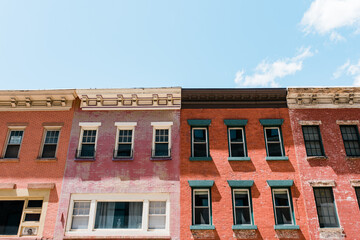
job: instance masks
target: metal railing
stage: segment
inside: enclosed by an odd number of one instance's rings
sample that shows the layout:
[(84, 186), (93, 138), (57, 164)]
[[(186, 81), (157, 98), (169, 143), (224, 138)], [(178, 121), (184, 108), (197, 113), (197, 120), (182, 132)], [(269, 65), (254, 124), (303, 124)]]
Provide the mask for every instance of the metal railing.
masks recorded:
[(120, 151), (116, 149), (114, 149), (113, 152), (113, 158), (116, 159), (128, 158), (132, 158), (133, 156), (133, 149), (131, 149), (130, 154), (131, 155), (124, 155), (126, 156), (122, 155), (119, 155), (119, 153)]
[(154, 158), (167, 158), (171, 157), (171, 149), (168, 149), (168, 154), (166, 155), (156, 155), (156, 153), (155, 149), (151, 149), (151, 156)]
[(95, 159), (95, 157), (96, 151), (94, 150), (79, 150), (77, 149), (76, 151), (75, 158), (93, 159)]

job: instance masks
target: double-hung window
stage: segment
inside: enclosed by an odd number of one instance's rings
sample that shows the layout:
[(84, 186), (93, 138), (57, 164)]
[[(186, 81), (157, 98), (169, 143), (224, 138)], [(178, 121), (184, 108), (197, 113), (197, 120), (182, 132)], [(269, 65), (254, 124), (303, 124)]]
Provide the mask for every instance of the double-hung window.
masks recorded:
[(135, 122), (117, 122), (116, 121), (115, 126), (117, 126), (117, 131), (115, 147), (114, 154), (114, 158), (129, 158), (133, 157), (134, 141), (134, 136), (135, 126), (138, 124)]
[(303, 133), (306, 151), (308, 157), (319, 156), (325, 156), (321, 138), (319, 126), (302, 126)]
[(22, 143), (24, 132), (24, 128), (22, 127), (23, 128), (18, 127), (20, 128), (13, 128), (9, 129), (9, 132), (6, 147), (5, 149), (4, 158), (10, 158), (15, 159), (19, 157), (20, 148)]
[(188, 123), (191, 127), (191, 155), (190, 160), (211, 160), (209, 148), (209, 143), (208, 128), (209, 124), (210, 126), (211, 120), (188, 120)]
[(346, 153), (347, 156), (350, 157), (359, 157), (360, 155), (360, 141), (358, 129), (357, 125), (341, 125), (340, 128), (343, 140)]
[(152, 157), (170, 157), (171, 155), (171, 127), (173, 124), (173, 122), (152, 122), (151, 124), (153, 127), (153, 131), (152, 152)]
[(281, 126), (283, 122), (283, 119), (260, 119), (260, 123), (262, 124), (264, 128), (265, 144), (266, 146), (267, 160), (288, 160), (288, 157), (285, 156), (285, 152), (284, 147), (282, 140)]
[(233, 128), (228, 128), (229, 151), (230, 158), (231, 157), (246, 157), (246, 150), (244, 132), (244, 128), (237, 128), (231, 127)]
[(81, 127), (81, 131), (79, 145), (77, 152), (77, 157), (80, 158), (87, 158), (91, 159), (95, 158), (97, 141), (98, 129), (101, 124), (100, 122), (80, 122), (79, 125)]
[(49, 126), (45, 126), (45, 129), (43, 138), (43, 142), (40, 155), (39, 158), (52, 159), (56, 158), (57, 149), (60, 133), (60, 131), (61, 127)]
[(336, 208), (333, 194), (332, 187), (313, 187), (316, 205), (316, 206), (318, 217), (320, 228), (335, 227), (339, 227), (339, 222), (337, 216)]

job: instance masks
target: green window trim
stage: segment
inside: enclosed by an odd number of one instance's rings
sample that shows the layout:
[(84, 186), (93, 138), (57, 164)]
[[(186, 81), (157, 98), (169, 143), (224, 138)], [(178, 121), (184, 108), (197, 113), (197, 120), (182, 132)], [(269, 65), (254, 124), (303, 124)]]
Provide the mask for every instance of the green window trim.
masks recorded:
[(189, 160), (192, 161), (212, 161), (212, 157), (189, 157)]
[(207, 119), (191, 119), (187, 120), (188, 124), (192, 127), (207, 127), (211, 124), (211, 120)]
[(251, 188), (253, 186), (254, 182), (253, 180), (227, 180), (228, 183), (230, 187), (235, 188)]
[(246, 125), (248, 121), (249, 120), (243, 119), (225, 119), (223, 123), (229, 127), (242, 127), (246, 126)]
[[(191, 188), (191, 203), (192, 215), (191, 219), (192, 221), (192, 225), (190, 226), (190, 230), (214, 230), (215, 226), (213, 225), (212, 216), (212, 199), (211, 188), (214, 184), (214, 180), (188, 180), (189, 185)], [(209, 224), (195, 224), (195, 206), (194, 202), (195, 196), (195, 191), (206, 191), (208, 192), (209, 212)]]
[(284, 120), (285, 119), (261, 119), (259, 120), (261, 124), (261, 125), (268, 127), (269, 127), (276, 126), (274, 127), (281, 126), (283, 124)]
[(189, 186), (193, 188), (211, 188), (214, 184), (214, 180), (188, 180)]
[(251, 158), (249, 157), (228, 157), (228, 161), (251, 161)]
[[(285, 149), (283, 137), (282, 132), (281, 125), (265, 126), (264, 124), (263, 128), (264, 138), (266, 151), (267, 157), (266, 155), (266, 160), (289, 160), (287, 156), (285, 156)], [(282, 156), (269, 156), (268, 142), (267, 138), (266, 129), (274, 129), (277, 128), (279, 132), (279, 137), (281, 152)], [(285, 158), (287, 157), (287, 159)], [(273, 158), (275, 159), (272, 159)], [(284, 159), (281, 159), (282, 158)]]
[(299, 225), (274, 225), (274, 229), (277, 230), (298, 230), (300, 229)]
[[(228, 150), (229, 154), (228, 161), (248, 161), (251, 159), (248, 157), (247, 146), (246, 137), (245, 126), (246, 124), (242, 126), (238, 125), (231, 125), (233, 126), (228, 125), (227, 131), (228, 143)], [(242, 133), (242, 142), (243, 146), (244, 156), (240, 157), (236, 157), (232, 156), (231, 145), (232, 143), (235, 144), (240, 142), (231, 142), (230, 130), (235, 130), (237, 129), (241, 129)], [(236, 120), (228, 120), (231, 121), (238, 121)], [(247, 123), (247, 120), (243, 120), (246, 121)], [(224, 122), (226, 121), (225, 119)]]
[[(269, 181), (272, 181), (275, 186), (271, 188), (272, 201), (273, 205), (273, 210), (275, 221), (274, 229), (277, 230), (295, 230), (299, 229), (299, 227), (296, 223), (292, 195), (291, 188), (290, 186), (286, 187), (286, 181), (288, 185), (289, 184), (293, 182), (293, 180), (267, 180), (267, 181), (270, 187)], [(289, 198), (290, 213), (292, 218), (292, 224), (276, 224), (277, 220), (274, 197), (274, 190), (286, 190), (288, 194)], [(284, 185), (281, 185), (275, 182), (283, 182)]]
[(264, 159), (267, 161), (288, 161), (289, 159), (289, 157), (287, 156), (278, 156), (268, 157), (268, 156)]
[(232, 230), (256, 230), (258, 229), (257, 226), (258, 225), (233, 225), (232, 228)]
[(272, 188), (291, 188), (289, 187), (293, 186), (293, 180), (267, 180), (268, 185)]
[(215, 230), (215, 226), (213, 225), (191, 225), (190, 228), (190, 230)]
[[(234, 230), (255, 230), (257, 229), (257, 225), (255, 225), (254, 220), (253, 207), (251, 189), (252, 184), (253, 185), (254, 181), (252, 180), (228, 180), (229, 187), (230, 185), (231, 187), (232, 204), (233, 214), (233, 222), (234, 224), (232, 228)], [(235, 191), (247, 191), (248, 197), (249, 198), (250, 218), (251, 224), (236, 224), (235, 213), (235, 208), (234, 195)]]
[[(189, 158), (190, 161), (211, 161), (212, 159), (210, 155), (209, 135), (209, 130), (208, 126), (191, 126), (191, 155)], [(196, 144), (192, 141), (194, 141), (194, 130), (196, 130), (197, 129), (203, 129), (205, 130), (206, 138), (206, 143), (205, 141), (206, 148), (206, 152), (207, 156), (203, 156), (197, 157), (194, 156), (194, 144)], [(199, 121), (197, 120), (187, 120), (190, 121)], [(211, 123), (211, 120), (207, 120), (205, 121), (210, 121)], [(203, 121), (202, 119), (201, 121)]]

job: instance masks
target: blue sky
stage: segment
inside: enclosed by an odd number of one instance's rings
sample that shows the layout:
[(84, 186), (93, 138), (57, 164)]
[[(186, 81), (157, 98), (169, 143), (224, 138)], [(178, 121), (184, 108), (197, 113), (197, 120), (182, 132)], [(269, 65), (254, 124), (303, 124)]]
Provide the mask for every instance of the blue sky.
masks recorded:
[(337, 86), (360, 86), (360, 0), (300, 0), (296, 1), (282, 0), (271, 1), (241, 0), (230, 1), (192, 0), (171, 1), (167, 0), (126, 0), (110, 1), (68, 0), (56, 1), (0, 0), (0, 89), (102, 88), (159, 87), (167, 86), (228, 88), (237, 87)]

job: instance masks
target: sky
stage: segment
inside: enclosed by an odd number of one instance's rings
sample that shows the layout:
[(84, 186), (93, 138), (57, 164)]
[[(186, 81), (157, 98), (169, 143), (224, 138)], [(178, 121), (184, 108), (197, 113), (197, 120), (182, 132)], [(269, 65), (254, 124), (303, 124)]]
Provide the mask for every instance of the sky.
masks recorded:
[(0, 90), (25, 89), (102, 88), (163, 87), (208, 88), (239, 88), (310, 86), (360, 86), (360, 0), (354, 0), (261, 0), (216, 0), (101, 0), (96, 1), (88, 0), (0, 0)]

